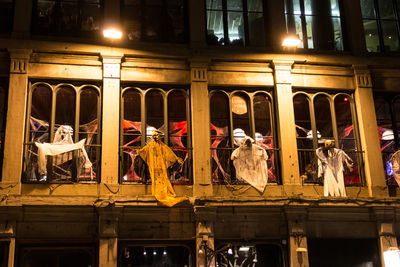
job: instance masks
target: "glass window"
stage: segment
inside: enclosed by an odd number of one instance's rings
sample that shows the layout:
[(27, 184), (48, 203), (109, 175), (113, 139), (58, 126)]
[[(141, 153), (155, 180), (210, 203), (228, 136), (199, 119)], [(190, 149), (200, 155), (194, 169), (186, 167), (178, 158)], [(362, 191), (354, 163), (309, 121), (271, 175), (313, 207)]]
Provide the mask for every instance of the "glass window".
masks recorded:
[(99, 34), (102, 22), (103, 13), (101, 1), (97, 0), (35, 0), (33, 8), (32, 25), (33, 34), (38, 35), (45, 35), (65, 37), (66, 36), (70, 37), (89, 38), (96, 38)]
[(0, 182), (1, 180), (1, 174), (3, 163), (4, 150), (5, 132), (6, 121), (7, 111), (7, 107), (8, 97), (7, 99), (8, 86), (7, 88), (8, 83), (3, 81), (0, 81)]
[(268, 182), (280, 182), (277, 167), (278, 151), (275, 136), (272, 95), (268, 92), (264, 91), (252, 91), (254, 92), (218, 90), (210, 91), (210, 117), (211, 123), (210, 127), (212, 168), (212, 182), (218, 184), (248, 184), (244, 181), (237, 178), (231, 157), (232, 152), (242, 144), (245, 136), (251, 137), (257, 145), (265, 150), (268, 156), (267, 164)]
[(14, 13), (14, 0), (0, 0), (0, 33), (10, 33), (12, 32)]
[(121, 129), (121, 168), (122, 182), (129, 183), (151, 183), (146, 163), (137, 155), (137, 150), (144, 146), (151, 138), (152, 133), (156, 131), (160, 133), (161, 140), (169, 146), (177, 156), (183, 159), (184, 163), (181, 165), (175, 164), (169, 168), (170, 179), (172, 184), (192, 184), (191, 165), (192, 167), (189, 115), (189, 98), (186, 90), (180, 89), (174, 89), (166, 90), (158, 88), (147, 88), (127, 87), (122, 90), (122, 104), (121, 106), (123, 115)]
[(288, 34), (297, 34), (302, 41), (298, 46), (299, 48), (329, 50), (343, 50), (343, 38), (341, 22), (341, 13), (339, 4), (339, 0), (285, 0), (285, 10), (287, 30)]
[(363, 20), (366, 44), (368, 52), (384, 52), (399, 51), (400, 47), (399, 46), (399, 1), (395, 0), (361, 0), (361, 8)]
[(361, 185), (361, 175), (359, 167), (362, 161), (357, 136), (357, 129), (354, 122), (354, 101), (351, 94), (343, 93), (334, 94), (320, 93), (308, 93), (299, 91), (294, 94), (293, 98), (295, 117), (297, 143), (300, 173), (304, 183), (322, 183), (321, 177), (318, 177), (318, 162), (315, 153), (316, 149), (324, 145), (325, 140), (334, 140), (336, 148), (342, 149), (352, 160), (353, 164), (352, 168), (344, 168), (344, 179), (345, 185)]
[(77, 86), (70, 84), (59, 84), (35, 83), (30, 86), (29, 96), (30, 100), (27, 129), (24, 162), (23, 182), (35, 183), (39, 182), (44, 183), (48, 182), (55, 183), (90, 182), (98, 181), (100, 162), (100, 129), (99, 125), (100, 111), (100, 89), (92, 85)]
[(286, 266), (283, 254), (283, 250), (280, 245), (272, 244), (246, 244), (230, 243), (228, 244), (223, 244), (217, 245), (217, 251), (215, 261), (216, 259), (217, 266), (264, 266), (275, 267)]
[(70, 246), (65, 246), (53, 245), (51, 246), (22, 246), (19, 248), (18, 257), (16, 260), (19, 263), (18, 266), (41, 267), (45, 266), (59, 267), (68, 266), (96, 266), (96, 255), (94, 247)]
[(186, 14), (187, 0), (153, 1), (125, 0), (121, 2), (121, 21), (128, 40), (133, 41), (163, 42), (176, 43), (183, 43), (187, 41), (187, 21)]
[(207, 42), (211, 45), (233, 45), (242, 46), (246, 45), (257, 46), (261, 46), (265, 45), (264, 21), (263, 8), (263, 0), (206, 0), (207, 32)]
[(396, 114), (400, 114), (400, 97), (396, 95), (390, 94), (377, 94), (374, 99), (376, 116), (378, 129), (378, 133), (380, 141), (383, 162), (385, 170), (386, 182), (388, 186), (398, 186), (394, 174), (392, 157), (395, 152), (399, 150), (400, 146), (399, 144), (400, 124), (400, 116)]
[(128, 267), (155, 266), (184, 266), (188, 267), (190, 266), (194, 266), (193, 260), (195, 256), (192, 252), (189, 246), (185, 246), (164, 244), (153, 244), (155, 245), (148, 244), (140, 246), (140, 245), (119, 244), (118, 262), (119, 262), (118, 266), (124, 267)]

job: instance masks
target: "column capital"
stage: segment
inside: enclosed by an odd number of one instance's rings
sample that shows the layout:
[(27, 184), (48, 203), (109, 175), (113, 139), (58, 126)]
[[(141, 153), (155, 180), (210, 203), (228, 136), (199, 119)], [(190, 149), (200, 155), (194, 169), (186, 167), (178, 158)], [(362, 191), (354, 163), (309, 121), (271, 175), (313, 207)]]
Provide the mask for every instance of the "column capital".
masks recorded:
[(120, 77), (120, 73), (122, 58), (123, 55), (113, 55), (101, 54), (101, 56), (103, 63), (103, 78), (115, 78), (119, 79)]
[(292, 60), (272, 60), (272, 65), (276, 71), (280, 70), (281, 71), (290, 71), (294, 63), (294, 61)]
[(10, 56), (11, 61), (10, 64), (10, 73), (13, 74), (26, 74), (30, 56), (33, 50), (29, 49), (8, 49)]
[(188, 61), (190, 61), (191, 77), (191, 81), (194, 82), (207, 82), (208, 80), (207, 74), (209, 62), (208, 60), (193, 58)]
[(353, 65), (354, 74), (356, 86), (358, 88), (371, 88), (372, 86), (371, 72), (370, 71), (367, 65)]
[(125, 55), (121, 54), (105, 54), (101, 53), (101, 58), (103, 62), (103, 64), (121, 64), (123, 56)]

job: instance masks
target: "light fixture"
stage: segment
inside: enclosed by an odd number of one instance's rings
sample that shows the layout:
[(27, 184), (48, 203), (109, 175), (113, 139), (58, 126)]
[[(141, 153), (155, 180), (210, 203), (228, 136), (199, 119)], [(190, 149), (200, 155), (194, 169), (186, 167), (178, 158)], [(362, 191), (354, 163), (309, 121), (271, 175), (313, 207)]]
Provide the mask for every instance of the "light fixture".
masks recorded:
[(153, 250), (153, 254), (154, 256), (157, 255), (157, 252), (154, 248)]
[(294, 34), (288, 34), (284, 39), (282, 43), (282, 45), (283, 47), (294, 48), (298, 46), (301, 42), (301, 40), (298, 35)]
[(143, 255), (146, 256), (147, 254), (145, 247), (144, 250)]
[(245, 246), (243, 246), (239, 248), (239, 251), (242, 252), (248, 252), (250, 248), (251, 247)]
[(163, 255), (166, 256), (167, 254), (166, 249), (164, 247)]
[(120, 39), (122, 36), (122, 32), (119, 30), (114, 28), (111, 28), (103, 30), (103, 35), (105, 38), (116, 39)]
[(228, 254), (231, 255), (233, 254), (233, 252), (231, 248), (228, 249)]

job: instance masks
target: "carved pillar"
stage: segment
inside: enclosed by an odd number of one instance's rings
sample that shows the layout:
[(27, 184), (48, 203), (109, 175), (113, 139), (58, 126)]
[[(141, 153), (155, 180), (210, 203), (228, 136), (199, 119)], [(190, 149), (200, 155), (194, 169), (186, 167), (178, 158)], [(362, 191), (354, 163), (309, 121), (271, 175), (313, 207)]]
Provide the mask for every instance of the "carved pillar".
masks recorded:
[(2, 176), (2, 183), (20, 183), (21, 178), (24, 144), (27, 94), (28, 90), (28, 67), (31, 50), (25, 49), (9, 49), (10, 57), (11, 58), (10, 69), (7, 120), (5, 136), (4, 159), (4, 166)]
[[(385, 267), (385, 253), (389, 253), (393, 250), (398, 250), (397, 239), (393, 227), (395, 213), (393, 208), (379, 207), (374, 207), (373, 209), (377, 222), (377, 226), (379, 238), (379, 243), (381, 259), (382, 267)], [(391, 266), (386, 266), (389, 267)]]
[(292, 94), (291, 79), (291, 68), (294, 61), (281, 61), (273, 61), (274, 68), (275, 86), (277, 109), (278, 133), (280, 152), (280, 159), (282, 163), (282, 180), (284, 185), (300, 184), (300, 180), (298, 162), (297, 145), (295, 127), (295, 120)]
[(194, 207), (194, 210), (196, 218), (196, 257), (197, 267), (215, 267), (215, 256), (214, 249), (215, 251), (214, 242), (214, 223), (216, 216), (216, 208)]
[(210, 122), (209, 99), (208, 93), (207, 64), (206, 62), (197, 62), (193, 61), (191, 64), (191, 89), (190, 93), (191, 101), (191, 108), (192, 138), (193, 168), (194, 184), (193, 192), (194, 196), (213, 195), (211, 179), (210, 154)]
[(118, 241), (118, 224), (119, 216), (121, 211), (122, 210), (110, 207), (108, 208), (98, 210), (99, 216), (99, 266), (103, 267), (118, 266), (118, 253), (117, 249)]
[(102, 160), (101, 164), (102, 182), (110, 184), (118, 184), (119, 148), (119, 138), (120, 116), (120, 76), (121, 56), (112, 56), (102, 55), (103, 59), (103, 92), (102, 133)]
[(285, 213), (288, 221), (288, 225), (290, 240), (289, 244), (290, 250), (289, 254), (290, 256), (290, 267), (309, 267), (308, 254), (307, 242), (306, 229), (306, 223), (307, 210), (300, 208), (286, 208)]
[(359, 128), (361, 145), (363, 153), (364, 167), (366, 181), (369, 191), (369, 196), (373, 197), (373, 186), (386, 186), (384, 172), (384, 167), (382, 161), (382, 157), (380, 149), (380, 143), (378, 133), (372, 89), (372, 82), (370, 72), (366, 66), (353, 66), (354, 70), (355, 86), (355, 100), (357, 112), (358, 126)]
[(14, 266), (15, 252), (15, 239), (16, 221), (6, 221), (4, 222), (0, 222), (0, 239), (5, 239), (9, 241), (8, 266), (7, 264), (8, 267), (12, 267)]

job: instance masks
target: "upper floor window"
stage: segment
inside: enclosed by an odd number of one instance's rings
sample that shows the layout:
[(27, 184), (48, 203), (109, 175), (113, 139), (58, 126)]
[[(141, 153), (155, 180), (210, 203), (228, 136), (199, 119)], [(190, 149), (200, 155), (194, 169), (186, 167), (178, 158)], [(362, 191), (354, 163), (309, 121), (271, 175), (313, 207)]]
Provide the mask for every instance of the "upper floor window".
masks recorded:
[(385, 169), (386, 183), (391, 186), (397, 186), (396, 180), (394, 176), (393, 167), (391, 159), (393, 154), (400, 149), (400, 95), (386, 94), (387, 95), (381, 94), (383, 95), (376, 95), (374, 100), (375, 104), (375, 108), (378, 128), (378, 132), (380, 141), (382, 156), (383, 161)]
[(186, 12), (187, 0), (123, 0), (121, 3), (121, 21), (128, 40), (135, 41), (163, 42), (178, 43), (183, 43), (187, 41), (187, 24)]
[(4, 150), (5, 130), (7, 106), (7, 102), (8, 98), (7, 99), (8, 86), (7, 88), (8, 83), (1, 81), (0, 82), (0, 182), (1, 180), (1, 175), (3, 162)]
[(293, 96), (299, 164), (300, 173), (304, 183), (322, 183), (318, 176), (318, 171), (317, 158), (315, 153), (316, 149), (324, 145), (325, 140), (334, 140), (337, 148), (341, 149), (352, 159), (353, 163), (352, 170), (346, 170), (344, 174), (344, 181), (345, 185), (361, 185), (361, 180), (360, 176), (362, 163), (357, 131), (357, 126), (355, 122), (355, 113), (354, 100), (352, 95), (347, 93), (330, 94), (320, 92), (316, 93), (298, 91)]
[(101, 145), (100, 140), (100, 133), (101, 95), (100, 88), (94, 85), (51, 84), (40, 82), (30, 85), (25, 143), (23, 182), (51, 182), (55, 183), (88, 182), (98, 181), (99, 173)]
[(14, 14), (14, 0), (0, 0), (0, 33), (11, 33), (12, 31), (13, 22)]
[(285, 10), (287, 29), (288, 33), (298, 35), (302, 41), (298, 47), (308, 49), (331, 50), (343, 50), (343, 41), (341, 25), (341, 18), (340, 13), (339, 0), (285, 0)]
[(170, 147), (174, 153), (185, 162), (181, 165), (177, 164), (170, 167), (169, 172), (170, 179), (172, 184), (191, 184), (192, 180), (191, 165), (192, 159), (191, 152), (189, 98), (187, 90), (181, 89), (142, 88), (136, 87), (127, 87), (122, 90), (121, 112), (122, 116), (121, 127), (121, 141), (120, 158), (122, 161), (120, 165), (120, 172), (122, 176), (122, 182), (141, 183), (149, 183), (151, 182), (147, 167), (143, 160), (138, 156), (137, 151), (151, 140), (151, 136), (154, 131), (159, 131), (162, 141)]
[(399, 51), (399, 15), (400, 1), (394, 0), (361, 0), (361, 6), (364, 28), (367, 50), (370, 52), (382, 52)]
[(265, 22), (263, 12), (263, 0), (206, 0), (207, 20), (207, 40), (208, 44), (220, 45), (259, 46), (263, 46), (265, 43)]
[(242, 90), (229, 91), (223, 90), (214, 90), (210, 92), (210, 109), (211, 123), (210, 128), (211, 132), (212, 182), (219, 184), (245, 184), (245, 182), (237, 177), (231, 158), (231, 155), (234, 150), (243, 144), (245, 136), (251, 137), (257, 145), (265, 150), (268, 156), (267, 162), (268, 182), (279, 182), (277, 167), (278, 156), (277, 153), (277, 142), (275, 137), (273, 100), (272, 96), (269, 92), (258, 90), (250, 92)]
[(38, 35), (51, 36), (87, 38), (94, 38), (99, 35), (102, 18), (102, 8), (100, 0), (34, 0), (32, 28), (33, 34)]

